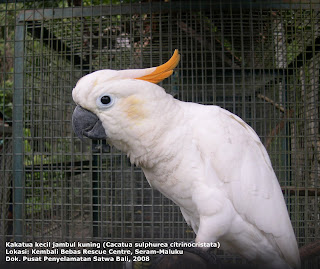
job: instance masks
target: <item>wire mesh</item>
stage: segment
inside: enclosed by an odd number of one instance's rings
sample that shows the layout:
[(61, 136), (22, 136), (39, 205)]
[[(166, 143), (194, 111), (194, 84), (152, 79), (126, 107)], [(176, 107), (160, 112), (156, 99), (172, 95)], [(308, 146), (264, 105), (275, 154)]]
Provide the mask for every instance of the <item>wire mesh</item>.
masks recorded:
[[(133, 242), (146, 241), (188, 241), (194, 238), (193, 230), (187, 226), (177, 206), (149, 186), (140, 169), (132, 165), (122, 153), (100, 141), (81, 141), (74, 137), (71, 125), (71, 117), (74, 106), (70, 93), (79, 78), (88, 73), (101, 69), (145, 68), (161, 64), (170, 57), (174, 49), (178, 48), (182, 57), (174, 75), (160, 84), (171, 94), (181, 100), (220, 106), (238, 115), (254, 128), (266, 147), (283, 191), (297, 239), (300, 247), (319, 239), (319, 175), (320, 171), (319, 86), (319, 7), (317, 0), (285, 2), (233, 1), (179, 1), (138, 3), (134, 1), (112, 3), (103, 1), (69, 1), (44, 1), (1, 4), (1, 41), (0, 80), (1, 113), (7, 114), (0, 125), (1, 203), (0, 225), (1, 243), (8, 240), (37, 241), (100, 241), (105, 240)], [(318, 268), (319, 257), (304, 262), (304, 268)], [(218, 251), (225, 260), (241, 262), (237, 257)], [(9, 110), (13, 95), (14, 107)]]

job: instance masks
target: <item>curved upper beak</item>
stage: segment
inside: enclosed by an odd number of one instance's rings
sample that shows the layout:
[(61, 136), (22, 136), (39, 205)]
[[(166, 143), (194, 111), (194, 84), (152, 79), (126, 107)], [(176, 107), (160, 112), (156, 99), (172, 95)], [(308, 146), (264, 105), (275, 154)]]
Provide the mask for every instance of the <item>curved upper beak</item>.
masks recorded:
[(102, 123), (97, 116), (93, 113), (87, 110), (82, 108), (81, 106), (77, 105), (73, 113), (72, 118), (72, 123), (73, 129), (76, 135), (81, 139), (85, 136), (91, 139), (106, 139), (107, 137), (104, 127), (103, 128)]

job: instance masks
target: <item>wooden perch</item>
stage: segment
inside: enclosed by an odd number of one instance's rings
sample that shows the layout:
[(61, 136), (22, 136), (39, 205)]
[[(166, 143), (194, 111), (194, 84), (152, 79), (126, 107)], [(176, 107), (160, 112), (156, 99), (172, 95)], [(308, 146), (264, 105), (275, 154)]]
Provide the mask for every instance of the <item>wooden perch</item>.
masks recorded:
[[(238, 57), (236, 54), (230, 47), (232, 47), (232, 45), (224, 36), (224, 43), (218, 38), (216, 37), (224, 35), (222, 33), (218, 31), (218, 29), (211, 20), (211, 19), (205, 16), (199, 12), (198, 16), (203, 17), (203, 18), (205, 29), (209, 31), (214, 35), (214, 39), (229, 53), (237, 60), (240, 65), (241, 65), (241, 56)], [(197, 17), (194, 19), (197, 20)], [(201, 24), (203, 23), (201, 22), (200, 22)]]
[(319, 256), (320, 254), (320, 240), (313, 242), (300, 248), (299, 250), (301, 261), (308, 260), (306, 259), (311, 259), (312, 257)]
[[(212, 49), (212, 44), (206, 40), (192, 28), (187, 25), (186, 23), (182, 22), (177, 22), (177, 24), (181, 30), (192, 36), (193, 38), (201, 44), (202, 44), (204, 48), (208, 49)], [(217, 57), (224, 61), (232, 67), (239, 68), (241, 67), (235, 63), (233, 63), (231, 59), (225, 56), (223, 57), (219, 54), (217, 54)]]
[(274, 127), (269, 134), (266, 142), (265, 147), (268, 149), (270, 146), (272, 141), (281, 131), (284, 128), (285, 124), (286, 121), (288, 117), (291, 117), (294, 111), (293, 110), (289, 110), (286, 114), (286, 115), (281, 122)]
[(284, 128), (285, 124), (287, 118), (292, 116), (293, 112), (293, 110), (289, 110), (287, 113), (284, 107), (277, 103), (273, 100), (266, 96), (261, 94), (258, 94), (257, 97), (271, 104), (284, 114), (285, 112), (285, 115), (282, 121), (273, 128), (267, 137), (268, 137), (266, 143), (265, 142), (265, 147), (268, 149), (270, 146), (272, 141), (281, 131)]
[(258, 94), (257, 97), (264, 100), (273, 105), (282, 112), (285, 113), (285, 109), (282, 107), (284, 106), (282, 106), (266, 96), (262, 95), (263, 94)]

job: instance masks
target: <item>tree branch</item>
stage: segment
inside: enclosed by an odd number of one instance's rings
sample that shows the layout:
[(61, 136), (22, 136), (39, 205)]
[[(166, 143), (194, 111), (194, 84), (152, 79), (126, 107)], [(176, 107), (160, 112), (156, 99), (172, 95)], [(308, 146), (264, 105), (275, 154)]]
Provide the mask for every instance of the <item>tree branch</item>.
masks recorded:
[(266, 101), (273, 105), (282, 112), (285, 113), (285, 108), (271, 99), (266, 96), (262, 95), (263, 94), (258, 94), (257, 97)]
[(291, 117), (294, 111), (293, 110), (289, 110), (286, 114), (286, 115), (281, 122), (274, 127), (269, 134), (266, 142), (265, 147), (268, 149), (270, 146), (272, 141), (281, 131), (284, 128), (285, 124), (286, 121), (288, 117)]

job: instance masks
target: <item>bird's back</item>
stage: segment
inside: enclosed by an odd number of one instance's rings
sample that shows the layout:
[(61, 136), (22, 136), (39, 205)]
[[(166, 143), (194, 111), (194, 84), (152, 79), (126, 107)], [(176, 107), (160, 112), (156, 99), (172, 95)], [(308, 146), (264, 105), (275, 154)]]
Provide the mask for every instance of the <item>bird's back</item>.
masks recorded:
[[(248, 244), (248, 240), (261, 240), (261, 247), (265, 246), (260, 255), (263, 259), (263, 255), (272, 259), (273, 251), (277, 252), (292, 268), (300, 268), (300, 258), (296, 240), (280, 186), (272, 167), (270, 159), (265, 148), (257, 135), (249, 125), (235, 115), (217, 106), (205, 106), (194, 104), (185, 103), (182, 105), (187, 112), (186, 115), (190, 120), (193, 131), (193, 138), (198, 140), (199, 147), (205, 156), (209, 159), (212, 166), (222, 183), (227, 194), (239, 216), (239, 225), (242, 223), (246, 235), (253, 238), (243, 238), (243, 235), (237, 234), (240, 238), (238, 247)], [(256, 246), (252, 245), (255, 256), (260, 251), (254, 250)], [(268, 255), (267, 246), (271, 247)], [(245, 247), (242, 252), (246, 252)]]

